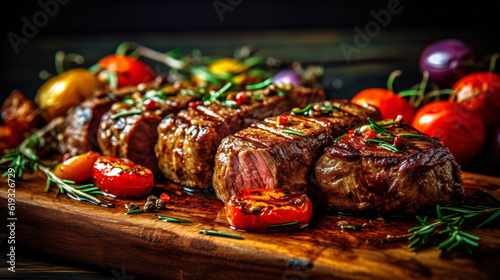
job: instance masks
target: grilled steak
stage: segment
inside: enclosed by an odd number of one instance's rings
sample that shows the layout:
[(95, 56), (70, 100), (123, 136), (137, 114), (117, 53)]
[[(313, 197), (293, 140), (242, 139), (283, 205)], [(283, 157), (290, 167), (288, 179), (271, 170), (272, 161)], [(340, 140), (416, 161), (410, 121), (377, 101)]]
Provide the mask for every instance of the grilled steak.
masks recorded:
[(107, 97), (101, 98), (94, 97), (85, 101), (75, 108), (73, 112), (68, 115), (63, 124), (63, 130), (59, 137), (60, 146), (59, 147), (61, 153), (68, 153), (73, 156), (85, 153), (89, 151), (99, 151), (97, 140), (97, 132), (102, 115), (109, 110), (114, 101), (110, 98)]
[[(236, 106), (226, 106), (218, 101), (210, 102), (206, 105), (201, 104), (193, 108), (181, 111), (177, 116), (164, 119), (158, 128), (159, 138), (156, 150), (159, 166), (166, 178), (190, 188), (205, 188), (211, 184), (214, 165), (214, 158), (218, 147), (223, 138), (267, 117), (280, 114), (295, 107), (303, 107), (309, 103), (324, 100), (325, 96), (323, 91), (299, 87), (291, 88), (286, 97), (280, 94), (281, 90), (277, 87), (272, 86), (265, 89), (251, 92), (247, 92), (249, 103)], [(234, 93), (229, 93), (228, 97), (234, 97)]]
[[(308, 176), (314, 163), (327, 145), (331, 144), (334, 139), (349, 129), (362, 125), (366, 122), (368, 116), (379, 120), (380, 116), (378, 109), (371, 107), (363, 107), (344, 101), (326, 101), (313, 105), (311, 110), (301, 113), (287, 113), (288, 121), (282, 125), (276, 125), (276, 117), (271, 117), (264, 120), (225, 138), (222, 142), (217, 152), (213, 180), (213, 184), (218, 198), (225, 202), (234, 194), (241, 189), (262, 189), (281, 188), (289, 190), (307, 192), (308, 188)], [(288, 133), (291, 131), (301, 133), (297, 135)]]
[[(149, 91), (143, 96), (139, 94), (133, 94), (132, 97), (126, 98), (123, 102), (115, 103), (107, 113), (103, 115), (99, 128), (97, 138), (98, 143), (103, 155), (116, 157), (127, 158), (138, 164), (146, 167), (152, 170), (155, 174), (159, 173), (157, 161), (154, 151), (154, 147), (158, 139), (157, 127), (162, 119), (168, 114), (175, 113), (188, 106), (189, 102), (199, 99), (201, 96), (194, 94), (184, 94), (178, 93), (183, 89), (178, 86), (169, 86), (157, 91)], [(147, 105), (147, 102), (154, 103), (153, 108)]]
[(157, 77), (153, 82), (131, 86), (124, 87), (110, 92), (98, 92), (92, 97), (84, 101), (71, 112), (66, 118), (62, 128), (62, 132), (59, 135), (59, 149), (61, 153), (68, 153), (73, 156), (85, 153), (89, 151), (100, 151), (97, 139), (97, 133), (101, 118), (111, 107), (113, 103), (117, 102), (127, 95), (137, 92), (143, 93), (148, 90), (160, 87), (166, 81), (161, 77)]
[[(465, 196), (459, 166), (446, 146), (438, 139), (419, 132), (402, 121), (398, 123), (382, 127), (390, 136), (377, 134), (377, 138), (368, 142), (359, 131), (344, 137), (325, 149), (325, 154), (316, 162), (312, 176), (315, 186), (313, 193), (316, 201), (327, 207), (336, 211), (365, 213), (370, 212), (382, 214), (413, 214), (417, 212), (438, 205), (445, 205), (463, 200)], [(369, 132), (370, 128), (364, 127), (365, 135)], [(398, 151), (391, 151), (395, 146)]]

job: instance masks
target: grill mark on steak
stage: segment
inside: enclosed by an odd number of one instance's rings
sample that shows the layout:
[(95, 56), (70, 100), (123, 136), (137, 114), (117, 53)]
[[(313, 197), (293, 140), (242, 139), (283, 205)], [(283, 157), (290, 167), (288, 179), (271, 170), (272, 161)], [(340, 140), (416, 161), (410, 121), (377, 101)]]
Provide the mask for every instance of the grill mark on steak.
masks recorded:
[(449, 151), (440, 140), (419, 132), (403, 122), (383, 128), (393, 136), (405, 133), (418, 134), (422, 137), (405, 138), (406, 143), (399, 148), (400, 152), (393, 152), (371, 143), (366, 143), (362, 136), (343, 137), (336, 143), (326, 148), (325, 153), (316, 163), (312, 176), (314, 187), (312, 193), (316, 201), (325, 207), (335, 211), (365, 213), (369, 212), (385, 214), (412, 214), (432, 208), (437, 204), (444, 205), (461, 201), (465, 196), (460, 168)]
[[(188, 108), (172, 118), (164, 120), (158, 128), (159, 138), (155, 149), (159, 162), (159, 166), (163, 174), (167, 179), (191, 188), (206, 188), (211, 184), (214, 164), (214, 158), (218, 147), (223, 138), (266, 117), (279, 114), (295, 107), (303, 107), (312, 102), (324, 100), (324, 92), (295, 86), (290, 92), (288, 97), (275, 95), (279, 89), (272, 91), (268, 88), (247, 93), (251, 95), (265, 94), (262, 101), (232, 107), (224, 106), (219, 102), (212, 102), (207, 104), (199, 105), (195, 108)], [(248, 175), (253, 176), (250, 172)]]
[[(380, 112), (374, 107), (365, 108), (343, 101), (326, 101), (317, 104), (342, 106), (345, 110), (332, 111), (327, 115), (307, 116), (286, 113), (289, 122), (281, 126), (276, 126), (275, 117), (267, 118), (225, 138), (219, 147), (216, 156), (213, 183), (218, 198), (224, 201), (241, 189), (251, 188), (281, 188), (289, 190), (306, 192), (308, 188), (308, 175), (315, 161), (326, 146), (338, 136), (348, 130), (366, 123), (366, 118), (380, 119)], [(252, 166), (260, 174), (259, 180), (254, 180), (250, 177), (240, 173), (244, 168)], [(284, 128), (305, 134), (304, 137), (283, 132)], [(256, 159), (266, 159), (266, 165), (256, 163)], [(240, 157), (245, 153), (251, 153), (253, 157)], [(248, 160), (253, 161), (252, 163), (244, 162)], [(260, 180), (266, 184), (261, 185)], [(311, 113), (316, 115), (316, 110)], [(318, 139), (320, 135), (325, 137)]]

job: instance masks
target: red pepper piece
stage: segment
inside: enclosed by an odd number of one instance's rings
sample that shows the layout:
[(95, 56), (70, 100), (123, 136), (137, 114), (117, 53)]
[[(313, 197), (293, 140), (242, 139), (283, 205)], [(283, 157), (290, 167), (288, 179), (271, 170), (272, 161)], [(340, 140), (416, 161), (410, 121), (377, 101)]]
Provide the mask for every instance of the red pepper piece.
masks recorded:
[(370, 130), (364, 134), (364, 139), (374, 139), (376, 135), (376, 132), (374, 130)]

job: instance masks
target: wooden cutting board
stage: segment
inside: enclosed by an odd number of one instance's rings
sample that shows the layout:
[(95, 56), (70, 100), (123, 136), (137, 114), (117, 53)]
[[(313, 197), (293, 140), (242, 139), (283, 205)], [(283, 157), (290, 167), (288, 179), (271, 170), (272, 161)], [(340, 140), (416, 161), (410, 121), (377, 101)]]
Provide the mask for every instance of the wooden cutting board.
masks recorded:
[[(457, 253), (443, 254), (434, 247), (417, 250), (407, 248), (408, 241), (384, 242), (387, 235), (400, 235), (418, 224), (413, 217), (403, 218), (356, 217), (316, 212), (309, 227), (298, 231), (265, 234), (238, 232), (230, 229), (225, 216), (224, 205), (211, 192), (189, 193), (174, 184), (156, 184), (155, 193), (167, 192), (172, 198), (167, 210), (158, 211), (156, 214), (191, 220), (192, 224), (176, 224), (159, 221), (154, 214), (122, 215), (126, 211), (124, 204), (132, 201), (115, 199), (116, 208), (105, 208), (90, 203), (74, 201), (65, 195), (57, 195), (55, 187), (45, 193), (45, 179), (42, 174), (25, 175), (24, 181), (16, 180), (16, 243), (52, 256), (108, 270), (126, 271), (127, 275), (146, 276), (162, 279), (397, 279), (405, 278), (426, 279), (497, 279), (500, 272), (500, 227), (498, 223), (483, 229), (470, 229), (471, 233), (481, 238), (479, 247), (473, 256)], [(500, 196), (500, 178), (464, 173), (465, 187), (471, 204), (481, 201), (480, 193), (485, 190)], [(199, 234), (200, 228), (238, 234), (245, 240), (239, 240)], [(2, 180), (0, 191), (0, 207), (3, 221), (7, 221), (7, 184)], [(339, 227), (339, 221), (362, 226), (360, 230), (344, 230)]]

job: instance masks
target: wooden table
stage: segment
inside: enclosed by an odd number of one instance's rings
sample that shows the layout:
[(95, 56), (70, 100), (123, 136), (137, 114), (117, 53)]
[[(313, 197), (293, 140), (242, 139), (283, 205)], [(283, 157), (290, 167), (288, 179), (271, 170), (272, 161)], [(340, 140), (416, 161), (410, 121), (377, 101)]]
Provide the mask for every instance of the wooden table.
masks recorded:
[[(442, 255), (433, 248), (421, 251), (406, 249), (407, 242), (379, 244), (386, 234), (402, 234), (410, 227), (416, 225), (414, 219), (388, 221), (333, 215), (315, 217), (310, 227), (299, 232), (263, 234), (240, 233), (246, 240), (240, 241), (200, 235), (197, 229), (204, 228), (230, 232), (219, 201), (207, 193), (188, 197), (172, 184), (165, 188), (172, 192), (178, 192), (177, 200), (166, 213), (194, 221), (192, 225), (177, 225), (167, 224), (147, 216), (132, 217), (121, 215), (125, 211), (121, 203), (114, 209), (105, 209), (94, 205), (73, 201), (64, 196), (55, 197), (55, 192), (45, 193), (42, 178), (36, 177), (26, 181), (18, 182), (16, 207), (19, 218), (15, 236), (19, 242), (17, 257), (19, 272), (15, 275), (5, 272), (5, 254), (0, 255), (2, 263), (1, 279), (16, 277), (43, 279), (133, 279), (154, 275), (166, 278), (191, 279), (217, 279), (221, 276), (232, 278), (294, 279), (351, 278), (361, 279), (402, 277), (446, 279), (494, 279), (500, 271), (498, 266), (500, 245), (498, 226), (473, 232), (482, 238), (479, 254), (474, 258), (457, 255)], [(133, 35), (124, 39), (121, 35), (103, 37), (49, 38), (38, 37), (27, 45), (22, 55), (10, 60), (9, 71), (2, 79), (3, 92), (16, 88), (25, 89), (32, 97), (41, 83), (34, 78), (40, 69), (53, 67), (52, 57), (57, 49), (84, 54), (89, 65), (110, 52), (123, 40), (136, 41), (159, 50), (168, 50), (179, 46), (188, 50), (199, 46), (204, 53), (230, 56), (235, 48), (247, 44), (257, 45), (265, 56), (272, 56), (282, 59), (299, 59), (342, 58), (338, 44), (353, 41), (354, 30), (315, 30), (306, 31), (194, 34), (172, 34), (167, 38), (154, 34)], [(461, 30), (397, 32), (386, 30), (371, 41), (370, 45), (362, 50), (358, 58), (391, 54), (402, 57), (398, 63), (344, 67), (327, 69), (324, 84), (332, 98), (350, 98), (359, 90), (369, 87), (384, 87), (389, 72), (401, 68), (406, 75), (395, 86), (405, 89), (420, 80), (417, 64), (419, 53), (428, 42), (447, 37), (471, 38), (484, 54), (490, 52), (492, 45), (480, 45), (479, 35)], [(466, 172), (464, 177), (471, 191), (484, 188), (500, 195), (500, 179)], [(359, 232), (341, 231), (337, 225), (340, 220), (370, 225)], [(0, 192), (1, 219), (6, 220), (5, 185), (2, 181)], [(500, 176), (491, 166), (479, 169), (472, 165), (469, 170), (479, 170)], [(2, 252), (7, 251), (5, 226), (1, 228)], [(163, 66), (158, 65), (157, 71), (164, 71)]]

